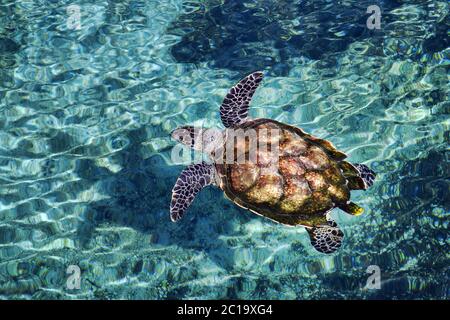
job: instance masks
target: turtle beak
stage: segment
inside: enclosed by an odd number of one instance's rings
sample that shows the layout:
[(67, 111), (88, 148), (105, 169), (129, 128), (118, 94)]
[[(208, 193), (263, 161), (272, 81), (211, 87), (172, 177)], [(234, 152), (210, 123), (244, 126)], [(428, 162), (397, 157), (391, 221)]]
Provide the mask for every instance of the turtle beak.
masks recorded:
[(172, 134), (170, 134), (172, 139), (177, 140), (178, 140), (176, 137), (176, 131), (179, 129), (175, 129), (170, 133)]

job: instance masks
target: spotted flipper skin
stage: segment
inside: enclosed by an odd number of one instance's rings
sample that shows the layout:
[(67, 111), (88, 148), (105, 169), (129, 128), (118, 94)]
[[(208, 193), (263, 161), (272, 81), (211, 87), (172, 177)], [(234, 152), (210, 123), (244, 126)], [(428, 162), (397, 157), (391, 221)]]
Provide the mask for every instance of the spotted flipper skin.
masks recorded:
[(251, 74), (246, 77), (233, 87), (230, 90), (224, 99), (220, 109), (220, 114), (222, 122), (226, 128), (232, 128), (237, 126), (242, 123), (246, 122), (248, 115), (249, 104), (259, 84), (263, 78), (263, 73), (258, 71)]
[(343, 238), (343, 233), (337, 226), (334, 222), (330, 221), (327, 225), (316, 226), (312, 228), (307, 229), (310, 237), (311, 243), (317, 251), (322, 252), (320, 253), (330, 254), (337, 250), (341, 246)]
[(203, 163), (191, 165), (184, 169), (177, 180), (172, 192), (172, 198), (170, 208), (170, 216), (172, 221), (175, 222), (182, 218), (187, 209), (194, 199), (197, 194), (205, 187), (213, 183), (214, 183), (215, 168), (214, 165), (201, 162)]
[(372, 186), (374, 182), (376, 175), (376, 173), (367, 166), (363, 164), (355, 163), (353, 164), (359, 172), (360, 173), (359, 175), (363, 180), (366, 186), (366, 189)]

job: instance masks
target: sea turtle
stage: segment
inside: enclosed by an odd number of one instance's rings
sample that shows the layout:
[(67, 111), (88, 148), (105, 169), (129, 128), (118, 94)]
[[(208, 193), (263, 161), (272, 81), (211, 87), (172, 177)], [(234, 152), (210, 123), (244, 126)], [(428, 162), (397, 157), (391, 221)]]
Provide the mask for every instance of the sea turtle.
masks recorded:
[[(248, 119), (249, 102), (263, 77), (263, 72), (254, 72), (243, 79), (228, 92), (220, 108), (220, 116), (226, 130), (196, 128), (191, 126), (184, 126), (176, 129), (171, 133), (174, 139), (193, 148), (208, 153), (212, 163), (203, 162), (191, 165), (182, 171), (172, 191), (172, 198), (170, 206), (170, 216), (173, 222), (179, 220), (200, 190), (209, 185), (215, 185), (222, 189), (227, 197), (239, 206), (284, 225), (305, 227), (310, 237), (312, 245), (320, 252), (331, 253), (340, 247), (343, 237), (343, 233), (329, 215), (330, 210), (337, 207), (352, 215), (359, 215), (364, 211), (361, 207), (350, 201), (350, 190), (366, 189), (374, 183), (375, 173), (363, 164), (352, 164), (344, 160), (347, 156), (337, 149), (328, 141), (314, 137), (299, 128), (270, 119)], [(244, 135), (244, 139), (240, 139), (236, 132)]]

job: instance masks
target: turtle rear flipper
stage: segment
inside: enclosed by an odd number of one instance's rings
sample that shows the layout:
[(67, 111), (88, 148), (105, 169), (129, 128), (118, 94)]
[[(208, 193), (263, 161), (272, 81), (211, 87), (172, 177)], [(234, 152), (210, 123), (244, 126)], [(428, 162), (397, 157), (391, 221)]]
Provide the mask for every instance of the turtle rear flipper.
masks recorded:
[(214, 183), (214, 179), (216, 170), (214, 165), (201, 162), (203, 163), (191, 165), (184, 169), (177, 180), (172, 192), (172, 199), (170, 207), (170, 216), (172, 221), (175, 222), (182, 217), (190, 204), (191, 204), (195, 197), (204, 187)]
[(317, 251), (322, 252), (320, 253), (330, 254), (337, 250), (341, 246), (343, 239), (343, 233), (334, 222), (329, 222), (329, 225), (322, 225), (309, 228), (307, 230), (310, 237), (311, 243)]
[(357, 163), (353, 164), (346, 161), (341, 161), (339, 164), (340, 170), (341, 168), (343, 174), (347, 181), (347, 185), (350, 190), (365, 190), (372, 186), (374, 182), (376, 176), (375, 172), (365, 165)]
[(366, 185), (366, 188), (370, 187), (373, 185), (376, 175), (376, 173), (367, 166), (363, 164), (362, 164), (357, 163), (353, 164), (359, 172), (359, 178), (360, 176)]

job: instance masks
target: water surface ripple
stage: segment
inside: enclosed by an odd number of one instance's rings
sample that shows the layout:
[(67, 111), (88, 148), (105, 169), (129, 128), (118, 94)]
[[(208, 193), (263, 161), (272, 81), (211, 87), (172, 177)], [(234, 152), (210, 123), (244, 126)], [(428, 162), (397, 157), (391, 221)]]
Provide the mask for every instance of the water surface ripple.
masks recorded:
[[(448, 298), (449, 292), (449, 86), (449, 4), (445, 1), (286, 1), (281, 5), (269, 0), (247, 1), (183, 0), (60, 1), (38, 0), (30, 1), (0, 1), (0, 299), (65, 299), (84, 298), (107, 299), (228, 298), (249, 299)], [(313, 134), (329, 140), (348, 154), (351, 161), (366, 163), (379, 174), (375, 186), (366, 192), (354, 192), (354, 199), (367, 210), (361, 217), (349, 217), (338, 210), (334, 213), (345, 233), (345, 245), (335, 254), (328, 256), (313, 251), (303, 228), (287, 228), (250, 214), (225, 199), (219, 189), (207, 188), (197, 198), (185, 218), (174, 225), (168, 215), (171, 188), (184, 165), (172, 163), (170, 131), (183, 124), (199, 123), (209, 126), (221, 126), (217, 109), (228, 89), (247, 72), (262, 69), (267, 75), (252, 102), (251, 116), (266, 117), (296, 125)], [(374, 2), (382, 8), (382, 30), (365, 29), (366, 7)], [(366, 290), (367, 266), (380, 266), (382, 285), (380, 290)], [(71, 290), (66, 287), (68, 265), (78, 265), (81, 270), (81, 289)], [(69, 29), (67, 6), (79, 5), (81, 14), (80, 30)]]

